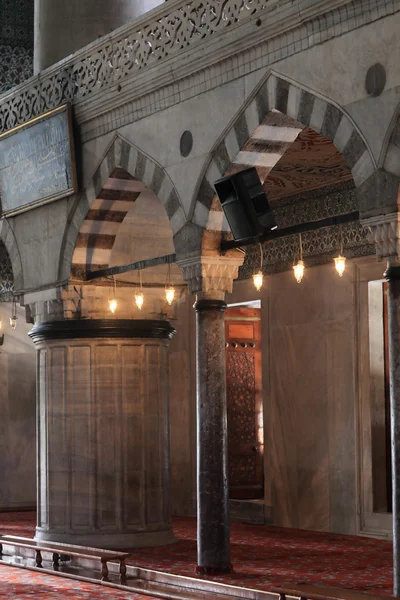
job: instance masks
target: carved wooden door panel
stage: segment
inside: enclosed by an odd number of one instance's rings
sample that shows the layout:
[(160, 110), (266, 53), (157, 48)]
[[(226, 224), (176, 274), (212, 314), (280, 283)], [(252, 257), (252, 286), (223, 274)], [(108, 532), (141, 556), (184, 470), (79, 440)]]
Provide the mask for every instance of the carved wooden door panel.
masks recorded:
[(225, 318), (227, 393), (228, 439), (230, 498), (243, 499), (261, 498), (264, 494), (263, 483), (263, 420), (261, 374), (261, 346), (260, 309), (235, 307), (227, 310)]

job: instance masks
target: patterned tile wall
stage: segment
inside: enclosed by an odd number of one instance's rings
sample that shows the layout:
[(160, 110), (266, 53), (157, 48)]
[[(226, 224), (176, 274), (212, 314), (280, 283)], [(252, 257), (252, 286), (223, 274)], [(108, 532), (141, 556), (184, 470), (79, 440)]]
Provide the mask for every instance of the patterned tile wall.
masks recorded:
[(34, 0), (0, 0), (0, 93), (3, 93), (32, 76), (33, 72), (33, 39), (34, 17)]

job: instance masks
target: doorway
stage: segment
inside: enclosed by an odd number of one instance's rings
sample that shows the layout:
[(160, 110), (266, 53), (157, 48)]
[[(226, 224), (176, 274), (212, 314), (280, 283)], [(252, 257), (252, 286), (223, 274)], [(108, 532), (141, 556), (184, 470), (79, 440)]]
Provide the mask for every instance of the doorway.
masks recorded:
[(264, 497), (263, 465), (264, 435), (263, 426), (263, 409), (261, 367), (261, 317), (260, 301), (249, 305), (232, 306), (226, 311), (225, 318), (227, 396), (228, 450), (229, 479), (230, 483), (229, 498), (234, 499), (258, 499)]

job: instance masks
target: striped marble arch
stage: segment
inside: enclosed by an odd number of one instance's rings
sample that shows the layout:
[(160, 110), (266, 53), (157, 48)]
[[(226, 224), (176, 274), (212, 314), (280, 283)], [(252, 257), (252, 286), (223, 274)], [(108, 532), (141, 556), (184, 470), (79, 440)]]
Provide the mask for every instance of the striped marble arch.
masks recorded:
[(116, 136), (77, 205), (63, 242), (64, 250), (59, 270), (60, 278), (84, 279), (87, 272), (108, 267), (112, 250), (119, 226), (140, 194), (145, 192), (155, 194), (164, 206), (170, 222), (173, 235), (178, 232), (186, 222), (186, 217), (178, 194), (169, 176), (163, 168), (137, 148), (118, 136)]
[(72, 261), (72, 277), (81, 279), (87, 271), (92, 271), (108, 267), (113, 246), (120, 225), (140, 194), (146, 190), (146, 186), (129, 174), (123, 168), (116, 167), (95, 198), (84, 220), (79, 232)]
[(356, 186), (360, 185), (374, 172), (376, 165), (371, 153), (363, 137), (349, 116), (338, 106), (308, 91), (276, 74), (271, 74), (260, 83), (252, 97), (223, 135), (214, 148), (199, 186), (192, 212), (192, 220), (195, 224), (212, 231), (220, 231), (227, 228), (220, 205), (213, 186), (214, 182), (225, 175), (253, 166), (257, 168), (261, 181), (265, 182), (268, 175), (303, 129), (310, 128), (334, 144), (350, 170)]

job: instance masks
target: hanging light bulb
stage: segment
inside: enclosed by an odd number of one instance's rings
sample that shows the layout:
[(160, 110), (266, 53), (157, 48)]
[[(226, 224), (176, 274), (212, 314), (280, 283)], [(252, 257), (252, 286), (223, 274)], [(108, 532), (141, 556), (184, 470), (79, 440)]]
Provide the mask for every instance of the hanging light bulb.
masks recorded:
[(260, 269), (257, 273), (253, 274), (253, 282), (255, 287), (257, 291), (261, 291), (260, 290), (263, 284), (263, 252), (262, 245), (260, 242), (259, 246), (260, 250)]
[(263, 275), (261, 271), (257, 272), (259, 273), (253, 274), (253, 282), (255, 287), (257, 291), (261, 291), (260, 290), (263, 284)]
[(305, 267), (302, 258), (302, 238), (300, 233), (299, 237), (300, 253), (300, 258), (297, 263), (293, 266), (294, 272), (295, 277), (297, 282), (299, 283), (302, 281), (304, 274)]
[(339, 255), (339, 256), (334, 258), (335, 263), (335, 267), (340, 277), (342, 277), (343, 273), (344, 273), (345, 269), (346, 258), (340, 254)]
[(169, 305), (171, 305), (174, 300), (175, 296), (175, 290), (173, 286), (171, 274), (171, 265), (172, 264), (168, 263), (167, 278), (165, 286), (165, 294), (166, 300)]
[(135, 301), (138, 308), (140, 310), (142, 309), (144, 302), (144, 296), (143, 292), (140, 292), (135, 294)]
[(139, 283), (140, 287), (139, 291), (135, 295), (135, 302), (138, 309), (141, 310), (143, 306), (144, 302), (144, 296), (142, 286), (141, 271), (139, 268)]
[(116, 284), (114, 276), (113, 279), (113, 296), (109, 301), (109, 308), (112, 314), (113, 314), (116, 312), (117, 308), (116, 291)]
[(14, 298), (12, 302), (12, 315), (10, 318), (10, 324), (11, 328), (15, 330), (17, 325), (17, 318), (16, 309), (17, 311), (16, 303), (16, 299)]
[(175, 296), (175, 291), (174, 287), (170, 286), (171, 287), (166, 287), (165, 290), (166, 299), (169, 305), (171, 305), (174, 300)]
[(115, 298), (114, 298), (110, 300), (109, 301), (109, 307), (110, 311), (114, 314), (116, 312), (117, 306), (117, 302)]
[(304, 266), (304, 262), (301, 260), (299, 260), (296, 265), (293, 266), (294, 272), (295, 277), (297, 282), (300, 283), (302, 280), (304, 273), (305, 268)]
[(339, 256), (334, 258), (335, 266), (336, 270), (341, 278), (345, 270), (346, 262), (346, 258), (342, 255), (343, 253), (343, 234), (342, 227), (340, 224), (340, 251)]

